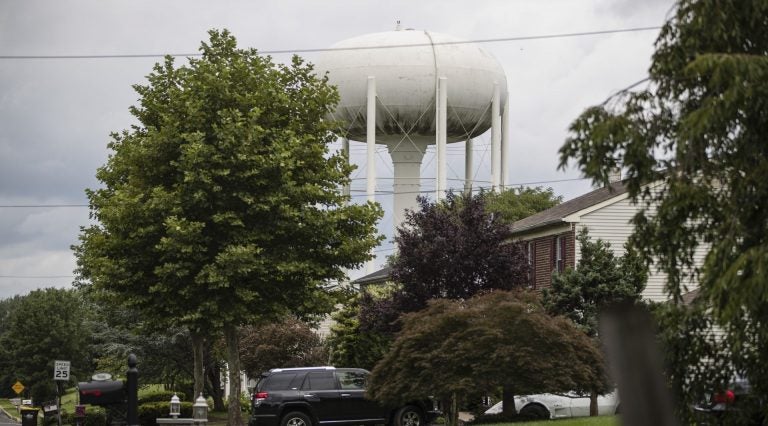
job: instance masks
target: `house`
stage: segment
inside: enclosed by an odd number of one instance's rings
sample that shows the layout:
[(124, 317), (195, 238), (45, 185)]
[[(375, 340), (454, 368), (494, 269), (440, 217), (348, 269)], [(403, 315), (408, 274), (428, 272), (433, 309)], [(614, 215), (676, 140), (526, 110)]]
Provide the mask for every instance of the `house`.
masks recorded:
[[(634, 229), (630, 221), (639, 210), (638, 206), (631, 201), (625, 184), (621, 181), (615, 181), (610, 184), (513, 223), (512, 229), (515, 240), (525, 243), (531, 270), (531, 285), (535, 290), (550, 286), (553, 272), (560, 272), (569, 267), (577, 267), (581, 252), (575, 237), (584, 228), (588, 228), (590, 239), (601, 239), (609, 243), (616, 256), (622, 256), (625, 251), (624, 246)], [(664, 290), (666, 279), (665, 275), (651, 266), (646, 287), (642, 298), (653, 301), (666, 301), (668, 298)], [(707, 247), (698, 247), (695, 260), (698, 265), (702, 264)], [(693, 290), (698, 286), (692, 281), (688, 286), (688, 290)], [(651, 190), (661, 184), (651, 184)]]
[[(597, 189), (515, 222), (511, 226), (514, 239), (524, 243), (531, 269), (531, 288), (539, 290), (550, 286), (553, 271), (561, 272), (570, 267), (577, 267), (581, 252), (575, 237), (583, 228), (587, 228), (591, 239), (601, 239), (609, 243), (616, 256), (622, 256), (625, 251), (625, 244), (634, 230), (631, 220), (640, 209), (629, 197), (628, 189), (623, 181), (617, 179), (607, 186)], [(666, 275), (651, 265), (647, 283), (642, 295), (647, 300), (660, 302), (669, 300), (665, 291)], [(374, 284), (381, 284), (389, 281), (391, 270), (389, 266), (353, 281), (352, 285), (364, 287)], [(697, 265), (702, 265), (708, 246), (702, 245), (697, 248), (694, 258)], [(688, 282), (687, 291), (683, 291), (685, 301), (692, 299), (698, 286), (696, 282)], [(650, 185), (652, 191), (662, 183), (655, 183)]]

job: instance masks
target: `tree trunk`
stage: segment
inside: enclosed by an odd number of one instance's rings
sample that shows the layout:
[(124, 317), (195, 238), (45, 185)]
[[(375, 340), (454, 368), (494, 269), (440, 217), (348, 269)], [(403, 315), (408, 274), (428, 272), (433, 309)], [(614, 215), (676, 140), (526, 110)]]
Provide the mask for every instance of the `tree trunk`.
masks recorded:
[(511, 417), (517, 414), (514, 399), (514, 394), (512, 386), (508, 384), (505, 384), (502, 389), (502, 398), (503, 402), (502, 407), (502, 415)]
[(597, 400), (598, 396), (597, 392), (593, 390), (593, 391), (590, 392), (590, 407), (589, 412), (590, 416), (597, 416), (598, 414), (598, 409)]
[(458, 426), (458, 407), (457, 396), (455, 392), (449, 397), (441, 399), (441, 408), (444, 414), (445, 426)]
[(223, 399), (223, 391), (221, 385), (221, 369), (218, 361), (209, 362), (207, 369), (206, 370), (207, 382), (209, 383), (210, 393), (213, 400), (213, 411), (225, 411), (225, 405)]
[(205, 382), (204, 371), (204, 362), (203, 355), (205, 340), (204, 336), (200, 333), (190, 329), (190, 336), (193, 348), (193, 369), (194, 387), (193, 389), (194, 393), (191, 397), (191, 401), (194, 402), (199, 395), (203, 392)]
[(239, 331), (237, 326), (227, 324), (224, 328), (224, 332), (227, 350), (228, 373), (230, 388), (230, 394), (228, 400), (228, 426), (243, 426), (240, 401), (241, 391), (241, 383), (240, 376), (241, 370), (239, 354)]

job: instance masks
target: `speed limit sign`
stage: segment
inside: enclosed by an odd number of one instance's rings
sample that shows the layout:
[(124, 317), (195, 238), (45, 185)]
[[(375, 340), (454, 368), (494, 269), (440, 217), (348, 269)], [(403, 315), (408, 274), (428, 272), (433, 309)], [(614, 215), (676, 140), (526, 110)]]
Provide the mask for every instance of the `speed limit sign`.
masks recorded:
[(55, 362), (54, 375), (54, 380), (68, 381), (70, 377), (70, 361), (66, 361), (56, 360)]

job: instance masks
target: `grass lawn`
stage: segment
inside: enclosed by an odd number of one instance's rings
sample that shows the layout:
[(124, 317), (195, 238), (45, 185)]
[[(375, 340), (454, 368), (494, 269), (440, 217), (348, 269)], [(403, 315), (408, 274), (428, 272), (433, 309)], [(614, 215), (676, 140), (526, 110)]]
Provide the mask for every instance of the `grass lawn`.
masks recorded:
[(12, 416), (18, 417), (18, 413), (16, 407), (12, 404), (11, 403), (9, 399), (1, 398), (0, 399), (0, 407), (2, 407), (6, 412)]
[(597, 417), (586, 417), (571, 419), (564, 419), (539, 421), (516, 423), (504, 423), (494, 424), (494, 426), (498, 426), (502, 425), (509, 426), (617, 426), (620, 424), (618, 416), (599, 416)]

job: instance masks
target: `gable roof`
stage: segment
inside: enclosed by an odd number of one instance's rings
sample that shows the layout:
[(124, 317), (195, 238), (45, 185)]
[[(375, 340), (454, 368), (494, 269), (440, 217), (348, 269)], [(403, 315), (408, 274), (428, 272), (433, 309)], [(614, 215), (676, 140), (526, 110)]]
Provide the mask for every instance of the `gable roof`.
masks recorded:
[(378, 284), (386, 282), (390, 279), (391, 271), (391, 266), (385, 266), (379, 270), (359, 278), (350, 283), (354, 285), (359, 285), (363, 286), (371, 284)]
[(511, 226), (513, 234), (519, 233), (550, 225), (562, 223), (565, 217), (623, 194), (627, 192), (627, 187), (623, 181), (619, 181), (567, 201), (551, 208), (514, 222)]

